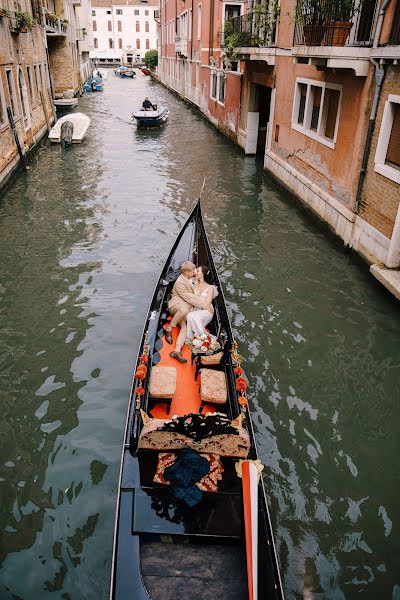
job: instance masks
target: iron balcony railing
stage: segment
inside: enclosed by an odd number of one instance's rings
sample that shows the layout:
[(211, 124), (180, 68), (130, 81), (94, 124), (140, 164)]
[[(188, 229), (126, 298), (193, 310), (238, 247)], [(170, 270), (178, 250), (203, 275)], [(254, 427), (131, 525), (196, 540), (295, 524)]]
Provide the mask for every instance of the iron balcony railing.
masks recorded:
[(309, 46), (371, 46), (373, 42), (375, 17), (379, 0), (338, 0), (334, 2), (330, 0), (298, 0), (295, 16), (294, 46), (304, 45)]
[(273, 46), (276, 42), (277, 15), (275, 13), (254, 11), (241, 16), (230, 19), (225, 22), (224, 31), (220, 35), (220, 41), (221, 47), (237, 48), (242, 47), (260, 47)]
[(52, 36), (66, 36), (68, 25), (68, 23), (62, 20), (58, 17), (48, 12), (44, 7), (43, 11), (43, 15), (44, 27), (47, 35)]
[(389, 44), (394, 45), (400, 45), (400, 0), (397, 0), (396, 6), (394, 14), (394, 18), (392, 28)]

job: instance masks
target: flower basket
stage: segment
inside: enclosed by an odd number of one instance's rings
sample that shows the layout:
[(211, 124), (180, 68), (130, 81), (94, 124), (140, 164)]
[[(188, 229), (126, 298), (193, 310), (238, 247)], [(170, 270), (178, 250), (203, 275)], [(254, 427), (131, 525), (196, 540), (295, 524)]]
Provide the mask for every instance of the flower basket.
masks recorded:
[(191, 340), (190, 345), (193, 354), (202, 354), (213, 353), (221, 349), (221, 344), (217, 341), (216, 337), (208, 333), (200, 336), (196, 336)]
[(329, 27), (328, 34), (329, 39), (332, 46), (339, 46), (343, 47), (346, 42), (353, 24), (351, 21), (338, 21), (331, 22)]

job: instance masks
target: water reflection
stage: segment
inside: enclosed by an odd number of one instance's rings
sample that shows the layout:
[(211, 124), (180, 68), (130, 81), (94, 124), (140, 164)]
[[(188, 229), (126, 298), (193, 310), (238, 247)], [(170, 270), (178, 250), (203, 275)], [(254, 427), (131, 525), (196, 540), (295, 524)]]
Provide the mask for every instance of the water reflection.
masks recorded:
[[(45, 142), (34, 157), (31, 171), (18, 179), (0, 204), (0, 315), (1, 457), (1, 547), (0, 596), (45, 599), (56, 594), (63, 598), (107, 597), (121, 438), (132, 366), (148, 302), (164, 260), (207, 175), (203, 204), (207, 228), (251, 386), (254, 420), (266, 477), (287, 598), (352, 598), (361, 592), (365, 598), (398, 597), (397, 489), (395, 485), (400, 365), (398, 308), (338, 244), (328, 238), (262, 172), (260, 164), (246, 157), (189, 108), (160, 87), (139, 76), (134, 83), (109, 76), (104, 94), (82, 99), (82, 110), (93, 118), (87, 141), (65, 153)], [(154, 102), (170, 105), (171, 119), (164, 129), (140, 132), (131, 121), (131, 113), (147, 94)]]

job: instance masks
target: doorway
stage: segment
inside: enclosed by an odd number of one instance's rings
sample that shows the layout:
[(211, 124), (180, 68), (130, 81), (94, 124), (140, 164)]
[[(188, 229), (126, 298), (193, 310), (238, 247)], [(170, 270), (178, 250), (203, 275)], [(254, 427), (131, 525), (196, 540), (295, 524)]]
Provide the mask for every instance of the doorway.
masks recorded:
[(271, 95), (271, 88), (266, 86), (257, 84), (256, 101), (256, 109), (259, 114), (258, 134), (257, 141), (257, 154), (265, 155), (268, 125), (270, 113)]

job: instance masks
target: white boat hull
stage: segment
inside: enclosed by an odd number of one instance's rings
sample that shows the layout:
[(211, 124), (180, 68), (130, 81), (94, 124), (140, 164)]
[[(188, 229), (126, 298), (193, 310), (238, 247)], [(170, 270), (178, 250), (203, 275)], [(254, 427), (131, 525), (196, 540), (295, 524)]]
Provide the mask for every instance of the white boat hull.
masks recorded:
[(64, 99), (55, 99), (53, 104), (57, 107), (70, 107), (77, 106), (78, 104), (78, 98), (74, 98), (68, 99), (62, 98)]
[(60, 143), (61, 139), (61, 128), (62, 124), (66, 121), (72, 121), (74, 128), (73, 127), (72, 143), (80, 143), (84, 138), (91, 121), (89, 117), (82, 113), (73, 113), (63, 117), (59, 119), (51, 130), (48, 136), (51, 142), (56, 143)]

